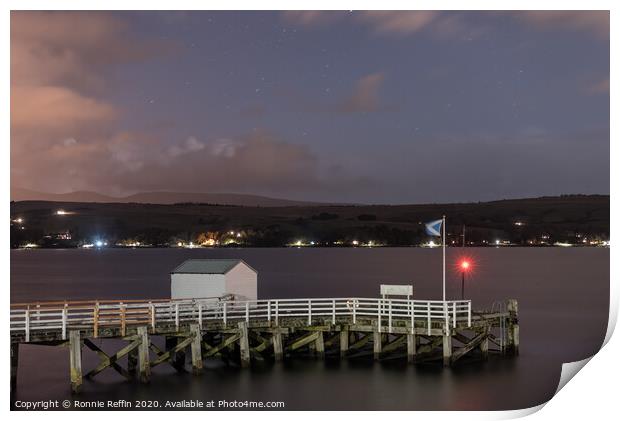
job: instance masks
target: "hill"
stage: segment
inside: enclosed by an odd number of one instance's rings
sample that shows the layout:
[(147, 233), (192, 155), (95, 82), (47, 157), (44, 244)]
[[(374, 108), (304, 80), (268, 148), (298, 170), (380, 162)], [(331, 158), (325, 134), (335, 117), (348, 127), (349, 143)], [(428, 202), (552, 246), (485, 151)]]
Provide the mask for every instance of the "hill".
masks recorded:
[(462, 227), (466, 226), (467, 245), (486, 245), (498, 239), (515, 244), (528, 245), (551, 244), (556, 241), (578, 243), (584, 238), (609, 239), (609, 196), (586, 196), (573, 195), (567, 196), (457, 204), (389, 205), (324, 205), (268, 207), (227, 206), (198, 204), (82, 203), (66, 202), (28, 201), (10, 203), (13, 222), (19, 218), (21, 222), (12, 224), (12, 244), (17, 245), (25, 242), (41, 242), (43, 237), (70, 231), (73, 244), (102, 238), (111, 243), (139, 241), (144, 244), (165, 245), (183, 242), (230, 244), (253, 246), (281, 246), (298, 241), (325, 245), (361, 243), (371, 241), (377, 244), (400, 246), (418, 244), (429, 239), (424, 233), (424, 223), (447, 215), (448, 243), (461, 244)]
[(39, 192), (27, 189), (11, 187), (11, 200), (16, 202), (27, 201), (41, 201), (87, 203), (136, 203), (159, 204), (194, 203), (206, 203), (220, 205), (251, 206), (277, 207), (282, 206), (300, 206), (317, 205), (321, 203), (282, 199), (245, 194), (164, 192), (143, 192), (126, 196), (116, 197), (89, 191), (78, 191), (60, 194)]

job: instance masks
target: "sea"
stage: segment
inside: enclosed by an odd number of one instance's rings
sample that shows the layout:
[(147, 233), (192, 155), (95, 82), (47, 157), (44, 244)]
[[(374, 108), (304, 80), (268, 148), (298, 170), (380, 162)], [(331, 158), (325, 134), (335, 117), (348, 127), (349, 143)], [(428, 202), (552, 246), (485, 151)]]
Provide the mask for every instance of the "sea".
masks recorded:
[[(191, 402), (211, 402), (218, 409), (250, 409), (275, 403), (286, 410), (503, 410), (528, 408), (549, 401), (556, 391), (563, 363), (585, 359), (599, 351), (606, 333), (609, 310), (610, 256), (608, 248), (542, 248), (447, 248), (447, 298), (460, 299), (462, 278), (457, 263), (465, 257), (473, 264), (465, 279), (465, 298), (472, 300), (473, 309), (489, 309), (497, 302), (513, 298), (519, 303), (520, 356), (506, 357), (492, 354), (486, 363), (472, 358), (445, 369), (436, 361), (410, 366), (403, 358), (376, 362), (369, 358), (285, 359), (283, 363), (261, 362), (244, 369), (215, 360), (207, 362), (203, 376), (181, 373), (164, 364), (154, 368), (150, 385), (129, 382), (112, 370), (106, 370), (92, 380), (85, 380), (81, 394), (72, 396), (69, 384), (69, 357), (67, 348), (36, 345), (20, 345), (17, 387), (11, 398), (12, 409), (23, 409), (23, 402), (68, 401), (68, 409), (125, 401), (131, 404), (119, 409), (133, 409), (140, 401), (149, 409), (166, 409), (170, 402), (193, 409)], [(96, 249), (63, 249), (11, 250), (10, 303), (52, 300), (169, 298), (170, 294), (170, 271), (189, 258), (241, 258), (258, 271), (258, 298), (378, 297), (380, 284), (412, 284), (415, 299), (442, 299), (442, 257), (440, 248), (302, 248)], [(84, 373), (97, 365), (97, 355), (85, 348), (83, 352)], [(110, 354), (120, 349), (119, 341), (98, 339), (97, 343)]]

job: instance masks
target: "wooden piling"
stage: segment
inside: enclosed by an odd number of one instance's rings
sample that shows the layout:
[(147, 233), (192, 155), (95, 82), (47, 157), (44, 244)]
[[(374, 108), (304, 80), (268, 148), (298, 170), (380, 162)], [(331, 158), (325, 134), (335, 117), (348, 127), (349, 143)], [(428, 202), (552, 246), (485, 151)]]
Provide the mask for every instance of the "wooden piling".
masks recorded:
[(447, 367), (451, 365), (452, 349), (452, 336), (449, 334), (444, 334), (442, 337), (443, 362), (443, 366)]
[(488, 331), (487, 331), (484, 336), (479, 345), (479, 348), (481, 352), (483, 360), (488, 360), (489, 342)]
[(11, 372), (10, 389), (12, 393), (16, 390), (17, 382), (18, 365), (19, 355), (19, 343), (11, 343), (10, 352), (11, 353), (10, 358), (10, 374)]
[(416, 342), (417, 342), (415, 334), (407, 334), (407, 360), (409, 363), (413, 363), (416, 355)]
[(373, 334), (373, 338), (374, 358), (375, 360), (379, 360), (382, 349), (382, 334), (378, 331), (374, 331)]
[(282, 334), (280, 330), (276, 329), (273, 333), (272, 342), (273, 340), (274, 356), (276, 361), (282, 361), (283, 359), (283, 349)]
[(340, 354), (341, 358), (345, 358), (347, 354), (349, 346), (349, 337), (350, 333), (349, 330), (348, 325), (343, 325), (339, 333), (340, 339)]
[(324, 359), (325, 355), (325, 349), (323, 333), (322, 331), (318, 331), (317, 333), (317, 337), (314, 343), (316, 352), (316, 354), (320, 359)]
[(194, 335), (193, 340), (191, 344), (192, 368), (192, 373), (196, 375), (201, 374), (203, 369), (203, 365), (201, 347), (201, 338), (202, 338), (200, 326), (198, 324), (194, 324), (190, 326), (190, 332)]
[(250, 350), (249, 345), (248, 330), (246, 322), (239, 322), (238, 325), (240, 337), (239, 339), (240, 353), (241, 367), (250, 367)]
[(508, 354), (513, 355), (519, 355), (519, 336), (518, 313), (518, 304), (517, 300), (513, 299), (509, 299), (507, 302), (507, 309), (509, 316), (506, 324), (507, 330), (507, 350)]
[(148, 330), (147, 326), (141, 326), (137, 328), (137, 333), (140, 338), (141, 342), (140, 346), (138, 348), (138, 356), (139, 378), (142, 383), (148, 383), (150, 380), (150, 373), (149, 342)]
[(71, 389), (73, 393), (79, 393), (82, 383), (81, 349), (80, 330), (73, 330), (69, 332), (70, 360), (70, 375)]

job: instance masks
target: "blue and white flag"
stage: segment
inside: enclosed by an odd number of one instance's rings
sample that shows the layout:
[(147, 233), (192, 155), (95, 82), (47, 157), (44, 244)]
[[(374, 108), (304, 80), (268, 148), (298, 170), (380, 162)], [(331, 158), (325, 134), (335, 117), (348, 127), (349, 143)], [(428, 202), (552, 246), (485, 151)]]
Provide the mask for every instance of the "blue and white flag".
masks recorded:
[(441, 231), (443, 219), (439, 219), (425, 224), (426, 233), (431, 236), (442, 236)]

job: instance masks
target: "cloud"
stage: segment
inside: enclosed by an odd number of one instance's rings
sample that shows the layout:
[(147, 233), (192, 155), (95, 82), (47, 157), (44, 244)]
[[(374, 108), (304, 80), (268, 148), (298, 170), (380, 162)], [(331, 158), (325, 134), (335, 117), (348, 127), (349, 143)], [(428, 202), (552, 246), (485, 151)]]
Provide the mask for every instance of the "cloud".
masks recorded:
[(148, 59), (158, 54), (168, 54), (171, 50), (171, 44), (140, 40), (131, 34), (125, 22), (111, 14), (102, 12), (20, 12), (11, 12), (11, 171), (13, 183), (56, 191), (82, 187), (87, 184), (93, 171), (111, 172), (123, 168), (139, 168), (143, 163), (137, 157), (139, 147), (152, 142), (143, 134), (126, 132), (118, 128), (118, 121), (124, 110), (102, 98), (100, 94), (110, 86), (108, 79), (111, 70), (116, 66)]
[(552, 30), (556, 29), (589, 32), (602, 39), (608, 39), (610, 30), (610, 16), (608, 11), (520, 11), (511, 13), (516, 20), (542, 30)]
[[(365, 25), (378, 34), (390, 36), (406, 36), (424, 32), (439, 38), (454, 39), (465, 39), (469, 40), (477, 37), (484, 33), (498, 16), (505, 15), (510, 17), (520, 24), (540, 30), (572, 30), (590, 33), (600, 38), (609, 39), (609, 12), (605, 11), (526, 11), (504, 12), (458, 12), (436, 11), (363, 11), (346, 13), (335, 11), (295, 11), (293, 12), (283, 12), (282, 16), (285, 22), (311, 27), (332, 24), (337, 24), (345, 20), (351, 22)], [(472, 16), (481, 16), (488, 19), (484, 21), (479, 19), (473, 21)]]
[(348, 19), (352, 22), (368, 26), (375, 32), (379, 34), (395, 36), (404, 36), (428, 30), (432, 35), (441, 36), (458, 36), (468, 34), (473, 37), (472, 27), (462, 24), (461, 14), (438, 12), (440, 11), (363, 11), (346, 13), (338, 11), (290, 11), (283, 12), (282, 16), (285, 22), (311, 27), (338, 23)]
[(379, 98), (378, 92), (384, 80), (384, 75), (381, 73), (375, 73), (363, 77), (357, 82), (353, 93), (340, 104), (336, 108), (337, 111), (346, 113), (363, 112), (372, 112), (384, 109)]
[(586, 87), (585, 93), (592, 95), (609, 94), (610, 86), (610, 79), (606, 78), (601, 80)]

